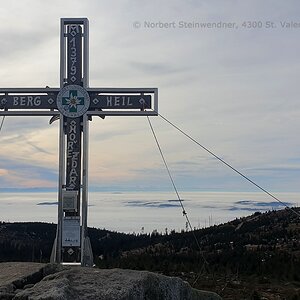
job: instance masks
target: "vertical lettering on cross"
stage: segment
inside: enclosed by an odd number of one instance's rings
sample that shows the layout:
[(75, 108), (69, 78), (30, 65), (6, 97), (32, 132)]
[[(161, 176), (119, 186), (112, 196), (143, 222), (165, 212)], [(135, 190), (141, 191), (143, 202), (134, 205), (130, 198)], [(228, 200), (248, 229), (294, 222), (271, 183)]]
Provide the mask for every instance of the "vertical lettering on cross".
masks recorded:
[[(67, 141), (67, 156), (66, 163), (67, 161), (66, 176), (66, 190), (74, 190), (78, 191), (78, 213), (80, 210), (80, 196), (81, 174), (81, 117), (73, 118), (65, 117)], [(82, 27), (77, 24), (71, 24), (67, 26), (67, 85), (82, 85)], [(76, 104), (72, 109), (77, 109)]]
[(81, 177), (81, 122), (80, 118), (67, 118), (66, 122), (67, 144), (67, 156), (66, 163), (67, 161), (66, 176), (66, 189), (72, 191), (80, 191)]
[(71, 84), (82, 85), (82, 26), (75, 24), (73, 25), (68, 25), (67, 30), (67, 84)]

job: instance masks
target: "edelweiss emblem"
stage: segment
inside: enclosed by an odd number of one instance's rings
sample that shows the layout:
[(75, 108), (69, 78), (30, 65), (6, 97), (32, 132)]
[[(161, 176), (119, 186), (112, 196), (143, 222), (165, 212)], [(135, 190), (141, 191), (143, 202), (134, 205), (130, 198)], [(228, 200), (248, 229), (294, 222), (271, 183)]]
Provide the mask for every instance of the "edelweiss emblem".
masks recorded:
[(77, 90), (73, 90), (69, 91), (69, 96), (67, 97), (63, 97), (62, 100), (62, 104), (64, 105), (68, 105), (69, 107), (69, 111), (72, 112), (77, 112), (77, 107), (81, 105), (84, 105), (84, 97), (78, 97), (77, 94)]
[(84, 88), (78, 85), (69, 85), (65, 87), (59, 92), (59, 93), (57, 97), (57, 106), (60, 112), (64, 115), (68, 117), (74, 117), (72, 118), (83, 116), (81, 115), (85, 114), (89, 107), (90, 103), (90, 99), (88, 94)]

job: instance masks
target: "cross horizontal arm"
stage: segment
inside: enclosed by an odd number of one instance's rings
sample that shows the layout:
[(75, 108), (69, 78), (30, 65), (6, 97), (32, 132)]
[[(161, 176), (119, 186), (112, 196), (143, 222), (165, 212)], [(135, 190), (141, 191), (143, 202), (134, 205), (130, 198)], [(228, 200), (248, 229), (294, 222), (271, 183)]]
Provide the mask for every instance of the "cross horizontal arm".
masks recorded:
[[(158, 88), (88, 88), (86, 89), (89, 94), (91, 102), (90, 107), (87, 113), (91, 115), (105, 115), (109, 116), (132, 115), (157, 115), (158, 107)], [(149, 109), (153, 111), (150, 111), (145, 109)], [(126, 110), (132, 110), (127, 112)], [(101, 111), (103, 109), (106, 111)]]
[(53, 93), (53, 95), (49, 95), (27, 94), (22, 94), (8, 95), (0, 96), (0, 109), (6, 109), (4, 110), (11, 109), (54, 109), (57, 107), (56, 102), (57, 93)]
[[(25, 116), (29, 116), (33, 115), (38, 116), (52, 116), (60, 113), (52, 111), (57, 108), (56, 101), (57, 95), (60, 89), (58, 88), (51, 88), (45, 87), (47, 88), (0, 88), (0, 115), (13, 116), (18, 116), (20, 115)], [(49, 111), (45, 111), (45, 109), (49, 109)]]
[[(131, 116), (138, 115), (142, 116), (149, 115), (157, 115), (158, 107), (158, 93), (157, 88), (88, 88), (83, 90), (86, 94), (86, 98), (90, 98), (86, 113), (89, 115), (110, 116)], [(13, 116), (51, 116), (58, 115), (62, 110), (58, 107), (59, 95), (62, 89), (56, 88), (0, 88), (0, 115)], [(77, 93), (73, 93), (74, 99), (70, 96), (61, 98), (61, 105), (66, 106), (70, 106), (76, 112), (84, 103), (82, 96), (77, 96)], [(70, 85), (71, 89), (77, 87)]]
[(142, 110), (147, 109), (151, 109), (151, 96), (149, 95), (131, 95), (127, 94), (123, 95), (117, 94), (111, 95), (102, 95), (94, 94), (90, 93), (89, 97), (90, 95), (91, 102), (89, 110), (93, 110), (98, 108), (105, 109), (138, 109)]

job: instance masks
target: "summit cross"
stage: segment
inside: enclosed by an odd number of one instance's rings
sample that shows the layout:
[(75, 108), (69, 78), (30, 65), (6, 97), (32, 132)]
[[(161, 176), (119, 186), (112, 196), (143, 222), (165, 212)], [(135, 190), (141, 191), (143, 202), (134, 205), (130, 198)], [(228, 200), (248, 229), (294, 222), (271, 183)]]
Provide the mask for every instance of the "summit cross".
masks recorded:
[(60, 88), (0, 88), (0, 116), (51, 116), (50, 124), (57, 119), (60, 119), (58, 198), (58, 221), (56, 235), (51, 256), (51, 263), (73, 263), (85, 266), (93, 266), (93, 253), (87, 231), (88, 193), (88, 123), (92, 116), (99, 116), (103, 119), (107, 116), (154, 116), (158, 114), (158, 88), (90, 88), (88, 79), (89, 71), (89, 22), (87, 18), (61, 18), (60, 47)]

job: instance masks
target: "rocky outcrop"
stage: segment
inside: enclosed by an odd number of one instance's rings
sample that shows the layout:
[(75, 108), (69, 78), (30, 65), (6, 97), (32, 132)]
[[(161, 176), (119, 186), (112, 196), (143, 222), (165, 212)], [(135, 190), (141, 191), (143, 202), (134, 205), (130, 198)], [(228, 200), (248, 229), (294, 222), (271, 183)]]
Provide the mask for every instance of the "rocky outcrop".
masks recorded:
[(214, 293), (192, 289), (189, 284), (176, 277), (169, 277), (145, 271), (138, 271), (118, 269), (104, 269), (88, 268), (52, 265), (17, 263), (2, 263), (0, 266), (0, 299), (27, 300), (55, 300), (62, 299), (83, 300), (87, 299), (112, 300), (164, 300), (220, 300), (221, 298)]
[(13, 299), (18, 292), (35, 284), (40, 281), (45, 277), (50, 274), (56, 273), (63, 269), (62, 265), (43, 264), (39, 263), (19, 262), (8, 262), (6, 263), (0, 263), (0, 299)]

